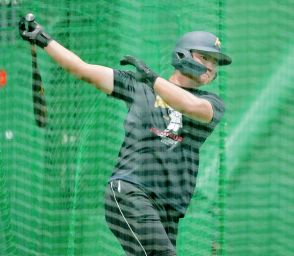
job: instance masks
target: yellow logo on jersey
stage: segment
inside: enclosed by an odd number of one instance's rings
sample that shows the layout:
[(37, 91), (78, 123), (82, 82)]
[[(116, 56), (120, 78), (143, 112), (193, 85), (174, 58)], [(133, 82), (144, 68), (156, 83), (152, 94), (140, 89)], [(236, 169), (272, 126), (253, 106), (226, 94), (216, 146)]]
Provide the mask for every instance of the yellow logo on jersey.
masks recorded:
[(154, 106), (155, 107), (168, 108), (169, 107), (158, 94), (156, 97), (156, 98)]

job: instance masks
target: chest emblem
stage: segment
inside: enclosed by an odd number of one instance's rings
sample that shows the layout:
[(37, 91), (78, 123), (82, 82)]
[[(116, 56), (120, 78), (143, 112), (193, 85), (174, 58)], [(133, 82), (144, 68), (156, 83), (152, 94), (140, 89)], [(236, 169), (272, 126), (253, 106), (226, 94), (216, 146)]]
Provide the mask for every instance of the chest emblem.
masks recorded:
[(157, 95), (155, 101), (154, 107), (159, 108), (157, 107), (166, 108), (170, 107), (163, 101), (163, 99), (158, 95)]
[(163, 119), (168, 120), (168, 123), (166, 129), (162, 131), (156, 128), (151, 128), (150, 130), (157, 135), (162, 138), (161, 142), (167, 145), (171, 145), (174, 146), (179, 142), (183, 141), (183, 137), (179, 136), (180, 129), (183, 127), (182, 120), (182, 113), (179, 112), (170, 107), (169, 105), (165, 103), (161, 97), (157, 95), (156, 97), (154, 106), (157, 108), (159, 107), (162, 108), (167, 109), (167, 115), (163, 115)]

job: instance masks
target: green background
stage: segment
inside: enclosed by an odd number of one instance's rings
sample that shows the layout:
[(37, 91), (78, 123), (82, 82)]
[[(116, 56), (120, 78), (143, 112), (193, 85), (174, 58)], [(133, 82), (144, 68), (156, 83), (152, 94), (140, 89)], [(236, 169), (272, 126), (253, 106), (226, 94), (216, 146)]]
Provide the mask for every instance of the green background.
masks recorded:
[(42, 50), (38, 48), (38, 58), (48, 106), (49, 124), (46, 129), (39, 129), (34, 122), (31, 88), (31, 65), (30, 46), (19, 38), (17, 24), (20, 16), (32, 11), (53, 38), (76, 53), (87, 62), (118, 68), (120, 58), (127, 53), (142, 59), (163, 77), (168, 78), (173, 70), (170, 64), (172, 50), (176, 41), (183, 33), (194, 30), (206, 30), (218, 35), (222, 43), (222, 50), (232, 56), (233, 64), (220, 70), (218, 78), (206, 89), (221, 95), (225, 102), (227, 110), (224, 119), (203, 147), (196, 191), (186, 216), (180, 223), (178, 242), (178, 255), (240, 255), (268, 256), (293, 255), (294, 250), (293, 239), (294, 209), (293, 183), (294, 115), (293, 104), (294, 24), (294, 1), (257, 0), (253, 1), (213, 0), (158, 1), (152, 0), (104, 0), (72, 1), (68, 0), (32, 1), (0, 1), (0, 70), (7, 71), (7, 84), (0, 91), (0, 255), (6, 256), (47, 255), (123, 255), (120, 246), (108, 229), (104, 217), (103, 201), (105, 185), (115, 163), (118, 151), (123, 138), (123, 120), (127, 110), (124, 104), (106, 96), (87, 84), (76, 79), (57, 66)]

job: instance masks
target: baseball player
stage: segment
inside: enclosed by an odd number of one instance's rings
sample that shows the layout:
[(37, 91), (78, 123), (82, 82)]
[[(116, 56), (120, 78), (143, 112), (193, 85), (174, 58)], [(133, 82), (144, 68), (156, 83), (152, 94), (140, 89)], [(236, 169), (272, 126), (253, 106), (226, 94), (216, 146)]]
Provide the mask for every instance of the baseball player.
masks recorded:
[(35, 23), (35, 30), (30, 32), (26, 29), (25, 20), (21, 19), (19, 23), (19, 31), (22, 38), (27, 41), (35, 43), (46, 51), (59, 65), (78, 78), (88, 82), (101, 91), (125, 102), (128, 108), (128, 113), (124, 122), (125, 138), (120, 150), (117, 162), (107, 186), (105, 196), (105, 216), (109, 227), (120, 243), (127, 255), (176, 255), (176, 242), (179, 220), (184, 217), (195, 188), (199, 162), (199, 149), (206, 139), (212, 132), (221, 119), (225, 110), (223, 101), (216, 95), (198, 88), (213, 81), (217, 74), (217, 67), (231, 64), (231, 58), (220, 51), (220, 40), (212, 33), (201, 31), (195, 31), (184, 34), (177, 43), (172, 53), (172, 64), (175, 69), (169, 79), (165, 79), (153, 71), (142, 61), (132, 56), (124, 56), (121, 61), (121, 65), (130, 65), (135, 67), (135, 72), (118, 70), (103, 66), (86, 63), (75, 54), (51, 38), (39, 24)]

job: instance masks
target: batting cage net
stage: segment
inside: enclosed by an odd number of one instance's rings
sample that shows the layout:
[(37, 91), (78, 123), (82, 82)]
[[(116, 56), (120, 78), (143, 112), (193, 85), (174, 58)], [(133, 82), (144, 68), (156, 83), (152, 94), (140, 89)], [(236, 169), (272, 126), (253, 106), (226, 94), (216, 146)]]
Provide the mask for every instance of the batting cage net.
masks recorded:
[(42, 49), (38, 48), (38, 63), (42, 78), (47, 103), (48, 123), (44, 128), (37, 127), (34, 116), (32, 98), (32, 65), (30, 45), (22, 40), (18, 33), (19, 17), (29, 12), (34, 13), (38, 21), (53, 38), (88, 62), (120, 69), (119, 60), (127, 54), (139, 57), (164, 78), (169, 78), (173, 70), (171, 64), (171, 53), (177, 39), (186, 32), (196, 30), (209, 31), (219, 36), (224, 52), (229, 53), (233, 60), (232, 65), (220, 69), (217, 79), (205, 89), (221, 96), (226, 105), (226, 114), (220, 123), (201, 149), (201, 158), (196, 189), (185, 217), (180, 221), (177, 248), (178, 255), (278, 256), (294, 255), (293, 232), (294, 201), (293, 188), (294, 110), (293, 106), (294, 26), (294, 1), (257, 0), (253, 1), (214, 0), (159, 1), (155, 0), (98, 0), (78, 1), (62, 0), (56, 1), (0, 0), (0, 201), (0, 255), (6, 256), (53, 255), (82, 255), (89, 256), (125, 255), (120, 244), (108, 228), (104, 216), (104, 190), (115, 165), (124, 134), (123, 123), (128, 110), (123, 102), (107, 96), (93, 87), (75, 78), (59, 67)]

